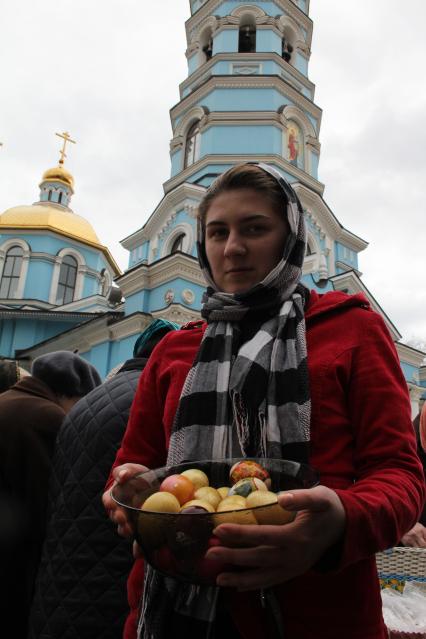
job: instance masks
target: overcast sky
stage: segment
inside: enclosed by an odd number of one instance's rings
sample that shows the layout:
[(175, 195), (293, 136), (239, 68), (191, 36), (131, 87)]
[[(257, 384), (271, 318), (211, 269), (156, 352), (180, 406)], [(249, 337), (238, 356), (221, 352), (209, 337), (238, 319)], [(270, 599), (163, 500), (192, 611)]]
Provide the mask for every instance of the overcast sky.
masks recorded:
[[(43, 171), (57, 164), (60, 142), (54, 132), (69, 131), (78, 144), (69, 149), (66, 166), (76, 178), (72, 209), (88, 219), (123, 269), (127, 266), (127, 253), (117, 242), (142, 226), (162, 197), (162, 184), (170, 174), (169, 142), (172, 135), (168, 110), (179, 100), (178, 85), (187, 75), (184, 21), (189, 17), (189, 0), (105, 0), (101, 3), (85, 0), (17, 0), (0, 6), (0, 142), (0, 211), (21, 204), (29, 204), (38, 199), (38, 185)], [(320, 179), (325, 185), (324, 198), (344, 227), (371, 243), (359, 257), (364, 282), (406, 340), (426, 341), (426, 240), (425, 234), (426, 142), (426, 39), (424, 35), (426, 4), (423, 0), (311, 0), (311, 17), (315, 23), (309, 77), (316, 85), (316, 102), (322, 109)]]

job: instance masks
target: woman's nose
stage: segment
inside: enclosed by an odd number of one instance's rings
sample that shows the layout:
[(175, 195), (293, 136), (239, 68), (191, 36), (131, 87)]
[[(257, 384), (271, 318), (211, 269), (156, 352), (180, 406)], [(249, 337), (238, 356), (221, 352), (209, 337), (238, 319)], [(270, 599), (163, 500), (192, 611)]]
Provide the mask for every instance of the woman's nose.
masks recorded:
[(230, 232), (227, 239), (224, 250), (224, 256), (240, 255), (244, 255), (246, 251), (246, 248), (242, 238), (239, 234), (234, 232)]

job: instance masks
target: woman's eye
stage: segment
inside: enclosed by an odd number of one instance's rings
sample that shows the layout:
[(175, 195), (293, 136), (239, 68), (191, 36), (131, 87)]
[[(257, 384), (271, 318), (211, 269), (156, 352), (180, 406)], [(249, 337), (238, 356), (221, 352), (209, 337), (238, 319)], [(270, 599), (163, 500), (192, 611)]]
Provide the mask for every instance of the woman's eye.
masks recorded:
[(220, 239), (226, 237), (227, 233), (227, 230), (224, 228), (220, 228), (212, 230), (211, 230), (209, 234), (209, 237), (213, 239)]
[(265, 229), (263, 226), (259, 225), (251, 225), (245, 229), (248, 234), (257, 234), (262, 233)]

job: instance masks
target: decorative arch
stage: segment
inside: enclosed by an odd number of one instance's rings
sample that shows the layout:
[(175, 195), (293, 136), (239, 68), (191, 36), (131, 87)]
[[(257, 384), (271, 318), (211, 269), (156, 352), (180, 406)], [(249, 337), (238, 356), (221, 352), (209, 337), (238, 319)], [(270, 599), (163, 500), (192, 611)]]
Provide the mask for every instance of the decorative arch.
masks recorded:
[(182, 222), (171, 229), (170, 234), (164, 242), (161, 251), (161, 257), (165, 257), (171, 254), (172, 249), (175, 242), (183, 234), (181, 251), (188, 254), (191, 254), (195, 239), (193, 227), (188, 223)]
[(241, 5), (237, 7), (232, 11), (230, 15), (239, 19), (241, 24), (241, 18), (247, 15), (251, 15), (256, 23), (256, 19), (261, 19), (268, 16), (265, 11), (259, 7), (254, 5), (247, 4), (245, 5)]
[[(7, 277), (5, 271), (7, 256), (8, 252), (15, 247), (19, 247), (22, 252), (20, 258), (18, 281), (13, 295), (13, 299), (23, 299), (26, 280), (31, 253), (31, 249), (29, 245), (26, 241), (19, 238), (12, 238), (5, 241), (0, 247), (0, 285), (3, 280), (3, 276)], [(1, 293), (0, 297), (4, 297)]]
[(198, 106), (189, 110), (181, 119), (175, 129), (174, 134), (174, 139), (179, 138), (184, 138), (192, 124), (196, 121), (200, 121), (202, 127), (204, 125), (207, 117), (209, 113), (208, 107)]
[(298, 49), (305, 49), (304, 37), (300, 27), (295, 20), (288, 16), (281, 16), (277, 21), (277, 26), (282, 35), (282, 58), (294, 67), (294, 52)]
[(277, 111), (281, 114), (280, 119), (283, 129), (283, 147), (282, 154), (285, 159), (299, 168), (309, 172), (310, 168), (310, 155), (307, 151), (307, 141), (314, 147), (317, 141), (317, 135), (312, 123), (303, 111), (297, 107), (293, 106), (285, 106)]
[(77, 264), (76, 269), (76, 273), (73, 296), (73, 301), (81, 299), (83, 295), (84, 275), (86, 268), (86, 263), (82, 254), (74, 248), (67, 248), (61, 249), (56, 256), (53, 270), (51, 286), (49, 297), (49, 302), (54, 305), (63, 305), (57, 303), (57, 297), (60, 285), (61, 268), (64, 262), (64, 259), (68, 256), (74, 259)]

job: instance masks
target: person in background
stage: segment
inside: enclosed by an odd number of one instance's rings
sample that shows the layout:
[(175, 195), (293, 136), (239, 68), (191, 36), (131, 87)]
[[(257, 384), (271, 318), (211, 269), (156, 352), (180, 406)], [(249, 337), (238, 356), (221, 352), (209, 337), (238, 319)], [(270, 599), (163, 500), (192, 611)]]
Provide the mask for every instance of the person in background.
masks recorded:
[[(393, 341), (381, 316), (371, 309), (365, 296), (332, 291), (323, 295), (309, 290), (300, 282), (306, 246), (305, 214), (293, 188), (274, 167), (252, 163), (233, 167), (220, 176), (208, 190), (199, 207), (198, 259), (208, 285), (202, 310), (204, 321), (167, 335), (154, 352), (140, 380), (125, 435), (110, 479), (125, 484), (135, 471), (199, 459), (242, 457), (275, 457), (309, 463), (320, 472), (321, 484), (309, 490), (294, 490), (278, 496), (280, 505), (297, 513), (293, 522), (281, 526), (221, 524), (214, 531), (221, 544), (209, 549), (206, 557), (237, 567), (219, 574), (215, 588), (193, 587), (147, 567), (138, 633), (139, 639), (220, 638), (269, 639), (267, 625), (273, 618), (277, 637), (308, 639), (387, 639), (374, 553), (394, 545), (417, 520), (425, 494), (422, 472), (416, 452), (408, 391)], [(104, 503), (122, 533), (131, 532), (125, 514), (105, 491)]]
[(17, 382), (30, 374), (27, 371), (19, 366), (16, 360), (0, 359), (0, 394), (7, 390), (11, 387)]
[(95, 368), (77, 355), (67, 351), (58, 351), (35, 358), (30, 374), (0, 395), (0, 549), (2, 627), (13, 628), (8, 635), (17, 639), (26, 639), (28, 618), (39, 560), (44, 537), (49, 475), (56, 436), (65, 416), (76, 402), (100, 383), (101, 379)]
[(118, 537), (102, 506), (101, 497), (112, 464), (124, 433), (138, 380), (152, 350), (165, 334), (179, 326), (158, 318), (139, 336), (134, 346), (133, 357), (120, 366), (110, 378), (78, 402), (67, 416), (57, 437), (49, 493), (49, 517), (30, 620), (29, 639), (121, 639), (125, 620), (129, 611), (126, 595), (126, 581), (133, 562), (129, 542)]
[[(404, 546), (423, 548), (426, 548), (426, 503), (425, 503), (418, 522), (403, 536), (401, 541)], [(412, 423), (415, 431), (417, 443), (417, 451), (423, 467), (424, 476), (426, 482), (426, 432), (425, 428), (426, 416), (425, 407), (426, 403), (424, 403), (423, 407)], [(423, 429), (423, 441), (422, 439), (421, 422)]]

